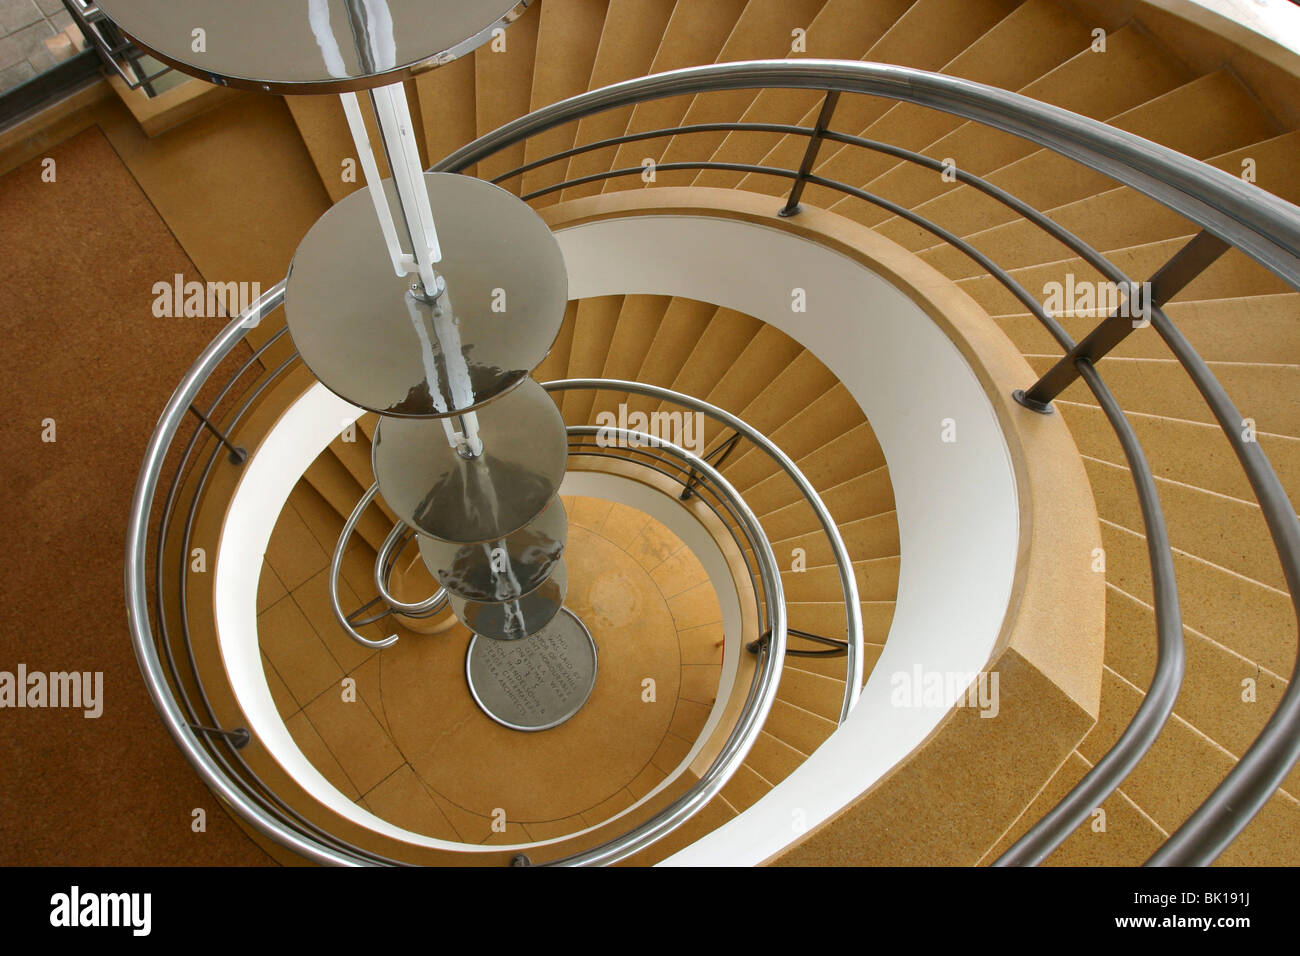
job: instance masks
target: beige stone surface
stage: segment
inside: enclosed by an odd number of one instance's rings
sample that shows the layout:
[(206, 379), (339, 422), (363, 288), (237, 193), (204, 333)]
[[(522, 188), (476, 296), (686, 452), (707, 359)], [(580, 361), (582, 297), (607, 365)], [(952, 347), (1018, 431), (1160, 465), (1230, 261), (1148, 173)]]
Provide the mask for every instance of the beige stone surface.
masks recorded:
[[(567, 604), (589, 626), (600, 650), (599, 679), (587, 706), (563, 726), (536, 735), (498, 727), (477, 709), (464, 684), (464, 656), (470, 635), (461, 627), (434, 637), (405, 632), (397, 645), (378, 653), (358, 646), (340, 633), (323, 594), (325, 570), (304, 577), (323, 555), (310, 528), (291, 503), (275, 533), (284, 537), (268, 553), (264, 588), (268, 605), (261, 615), (266, 666), (277, 704), (304, 753), (332, 783), (381, 817), (428, 835), (472, 842), (553, 839), (603, 821), (655, 787), (679, 765), (706, 722), (719, 680), (723, 638), (716, 602), (699, 561), (662, 525), (635, 509), (581, 496), (564, 501), (572, 522), (566, 556), (571, 584)], [(678, 631), (668, 599), (691, 592), (683, 607), (708, 620)], [(269, 562), (271, 553), (288, 555), (282, 564), (302, 579), (292, 590), (281, 585)], [(339, 583), (345, 607), (360, 603), (345, 580)], [(643, 679), (655, 680), (656, 701), (642, 700)], [(506, 832), (493, 827), (493, 812), (505, 810)], [(355, 700), (343, 694), (345, 675), (355, 681)], [(302, 545), (319, 557), (302, 562)]]

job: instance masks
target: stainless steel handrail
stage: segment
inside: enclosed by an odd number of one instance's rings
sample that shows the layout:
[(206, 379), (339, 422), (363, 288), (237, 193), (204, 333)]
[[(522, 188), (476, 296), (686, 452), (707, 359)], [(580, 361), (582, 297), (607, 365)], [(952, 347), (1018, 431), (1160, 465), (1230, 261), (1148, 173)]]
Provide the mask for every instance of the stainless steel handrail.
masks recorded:
[(619, 391), (669, 401), (695, 411), (700, 411), (738, 432), (769, 456), (795, 485), (810, 505), (830, 543), (846, 606), (846, 687), (840, 715), (841, 724), (847, 718), (859, 699), (863, 677), (863, 638), (860, 601), (852, 561), (834, 520), (815, 488), (798, 467), (777, 445), (742, 419), (715, 405), (665, 388), (627, 380), (580, 378), (556, 380), (546, 383), (547, 390), (587, 389)]
[[(1009, 132), (1071, 158), (1153, 198), (1255, 259), (1294, 287), (1300, 289), (1300, 210), (1222, 171), (1108, 125), (1016, 94), (947, 76), (890, 65), (850, 61), (784, 60), (713, 64), (644, 77), (572, 97), (511, 122), (452, 153), (432, 169), (456, 171), (527, 137), (591, 113), (667, 96), (732, 89), (778, 87), (826, 90), (823, 114), (841, 91), (875, 95), (928, 107)], [(1062, 842), (1080, 820), (1086, 795), (1110, 794), (1149, 747), (1171, 712), (1183, 669), (1181, 624), (1171, 559), (1154, 483), (1135, 434), (1090, 361), (1080, 358), (1075, 367), (1109, 415), (1129, 462), (1142, 510), (1154, 578), (1158, 640), (1157, 665), (1148, 697), (1115, 747), (1076, 786), (1054, 813), (1024, 836), (999, 862), (1036, 862)], [(1169, 842), (1179, 850), (1161, 850), (1148, 863), (1211, 862), (1262, 806), (1300, 756), (1300, 654), (1287, 690), (1269, 722), (1228, 776)], [(1300, 619), (1300, 521), (1261, 449), (1241, 438), (1236, 408), (1210, 371), (1157, 307), (1152, 322), (1169, 344), (1218, 418), (1257, 496)], [(662, 163), (658, 169), (725, 169), (782, 176), (796, 180), (786, 215), (805, 181), (830, 187), (879, 205), (963, 250), (1020, 299), (1068, 352), (1075, 344), (1011, 276), (968, 244), (910, 210), (859, 189), (810, 175), (811, 169), (785, 170), (740, 163)], [(958, 177), (1018, 211), (1109, 276), (1119, 272), (1085, 243), (1015, 198), (974, 176)], [(821, 119), (816, 130), (800, 131), (811, 137), (810, 157), (820, 136), (887, 152), (926, 166), (935, 161), (856, 137), (825, 133)], [(537, 195), (634, 171), (614, 170), (543, 188)]]
[[(149, 619), (145, 556), (148, 542), (148, 519), (164, 460), (191, 401), (219, 365), (263, 317), (283, 304), (284, 282), (279, 283), (230, 324), (209, 345), (172, 394), (146, 451), (133, 501), (126, 553), (125, 579), (128, 615), (133, 643), (146, 685), (168, 730), (188, 760), (209, 786), (258, 830), (314, 862), (341, 865), (360, 865), (397, 862), (374, 856), (354, 847), (339, 848), (322, 842), (263, 809), (222, 768), (204, 746), (198, 731), (185, 717), (169, 685)], [(783, 636), (769, 650), (751, 683), (740, 719), (712, 765), (688, 793), (636, 829), (582, 855), (561, 862), (567, 865), (620, 860), (676, 828), (721, 789), (743, 760), (764, 724), (775, 696), (784, 649), (785, 610), (779, 569), (757, 519), (735, 492), (706, 462), (664, 440), (654, 439), (654, 445), (682, 459), (681, 472), (705, 475), (709, 492), (719, 494), (733, 518), (739, 522), (760, 569), (763, 627)], [(349, 517), (340, 540), (344, 546), (363, 510), (372, 502), (378, 488), (372, 485)], [(651, 394), (706, 411), (713, 407), (672, 391), (639, 386)], [(335, 548), (329, 577), (336, 582), (345, 547)], [(349, 630), (361, 643), (375, 647), (389, 646), (397, 637), (373, 643)], [(336, 587), (330, 589), (336, 615), (341, 615)], [(589, 380), (586, 384), (606, 385), (602, 380)], [(629, 383), (614, 382), (622, 390)], [(721, 413), (729, 423), (735, 418)]]
[(727, 90), (776, 87), (827, 90), (873, 95), (936, 109), (1016, 135), (1080, 162), (1151, 197), (1233, 244), (1292, 284), (1300, 277), (1300, 215), (1292, 205), (1258, 190), (1238, 178), (1172, 150), (1087, 117), (1015, 93), (950, 76), (886, 64), (852, 61), (800, 59), (743, 61), (690, 67), (625, 81), (559, 101), (510, 122), (464, 146), (433, 165), (431, 170), (456, 171), (530, 136), (598, 112), (670, 96)]
[(1062, 843), (1110, 795), (1148, 752), (1170, 716), (1184, 676), (1184, 650), (1180, 608), (1170, 546), (1153, 476), (1138, 439), (1120, 407), (1090, 363), (1080, 369), (1120, 441), (1138, 491), (1151, 569), (1157, 634), (1157, 660), (1151, 682), (1137, 710), (1119, 738), (1060, 801), (994, 861), (993, 866), (1037, 865)]
[[(592, 426), (568, 426), (569, 435), (617, 435), (615, 445), (638, 450), (651, 445), (683, 460), (682, 473), (701, 476), (697, 482), (719, 496), (728, 511), (739, 523), (757, 562), (763, 608), (760, 629), (768, 638), (763, 648), (764, 655), (736, 724), (713, 763), (689, 789), (666, 808), (632, 830), (600, 846), (547, 865), (604, 865), (620, 861), (667, 835), (691, 817), (721, 791), (751, 749), (771, 711), (785, 651), (785, 607), (778, 566), (759, 521), (740, 495), (704, 457), (697, 456), (666, 440), (626, 430)], [(808, 500), (827, 534), (845, 591), (847, 647), (851, 674), (856, 667), (857, 679), (847, 682), (842, 708), (844, 718), (860, 696), (862, 645), (860, 606), (851, 561), (836, 526), (814, 488), (798, 467), (774, 443), (736, 416), (706, 402), (664, 388), (627, 381), (600, 379), (569, 379), (543, 383), (548, 392), (575, 389), (608, 390), (656, 398), (700, 412), (726, 424), (772, 457)], [(352, 520), (372, 501), (378, 487), (374, 484), (353, 511)]]
[[(379, 494), (378, 483), (373, 483), (363, 494), (345, 521), (332, 553), (328, 577), (328, 589), (333, 615), (348, 636), (357, 643), (370, 649), (382, 649), (393, 645), (400, 639), (395, 633), (377, 641), (366, 638), (355, 629), (360, 625), (344, 613), (338, 591), (338, 585), (343, 559), (360, 518)], [(393, 552), (407, 527), (403, 522), (398, 521), (384, 540), (377, 554), (374, 567), (374, 580), (378, 594), (377, 600), (386, 605), (382, 617), (393, 612), (414, 617), (427, 617), (435, 613), (449, 601), (447, 593), (442, 587), (422, 601), (409, 603), (400, 601), (389, 592), (387, 579), (391, 571)]]
[[(662, 97), (719, 90), (774, 87), (814, 89), (881, 96), (943, 111), (1014, 134), (1078, 161), (1153, 198), (1231, 244), (1300, 289), (1300, 210), (1226, 173), (1102, 123), (1012, 93), (937, 74), (886, 65), (844, 61), (780, 60), (717, 64), (644, 77), (574, 97), (515, 120), (460, 149), (431, 168), (456, 171), (529, 136), (600, 111)], [(1261, 735), (1206, 802), (1150, 862), (1209, 862), (1247, 823), (1300, 755), (1300, 658), (1287, 691)], [(1232, 417), (1237, 412), (1218, 381), (1158, 308), (1153, 321), (1218, 417), (1257, 495), (1300, 618), (1300, 525), (1262, 450), (1243, 446)], [(1088, 786), (1104, 782), (1110, 793), (1145, 750), (1167, 715), (1181, 675), (1181, 641), (1176, 592), (1163, 585), (1156, 588), (1157, 622), (1161, 648), (1149, 706), (1142, 708), (1113, 759), (1109, 757)], [(1141, 501), (1152, 566), (1172, 585), (1173, 577), (1154, 483), (1132, 430), (1089, 361), (1079, 360), (1078, 371), (1093, 390), (1121, 439)], [(686, 163), (680, 168), (727, 168), (778, 175), (827, 186), (891, 208), (887, 201), (807, 173), (738, 164)], [(1113, 267), (1066, 230), (1054, 230), (1022, 203), (1019, 211), (1110, 276)], [(1074, 344), (1036, 302), (1029, 308), (1067, 350)], [(1070, 831), (1058, 824), (1025, 861), (1040, 859)], [(892, 208), (946, 241), (957, 239), (923, 218)], [(1023, 288), (989, 261), (994, 277), (1024, 301)], [(808, 132), (846, 142), (856, 137)], [(132, 570), (128, 561), (128, 604)], [(619, 170), (586, 179), (606, 178)]]
[[(1168, 839), (1149, 861), (1154, 865), (1210, 865), (1257, 813), (1300, 759), (1300, 653), (1285, 693), (1260, 734), (1202, 805)], [(1190, 343), (1159, 308), (1153, 312), (1152, 324), (1182, 364), (1214, 414), (1247, 475), (1277, 547), (1294, 606), (1300, 617), (1300, 522), (1282, 484), (1258, 444), (1244, 440), (1241, 427), (1243, 417)]]
[[(1040, 862), (1080, 824), (1097, 804), (1115, 790), (1150, 747), (1170, 716), (1184, 672), (1181, 620), (1171, 552), (1153, 477), (1136, 433), (1100, 376), (1080, 359), (1079, 372), (1101, 405), (1118, 437), (1130, 468), (1140, 505), (1152, 571), (1158, 642), (1157, 664), (1145, 698), (1119, 740), (1042, 820), (1029, 829), (994, 865), (1031, 865)], [(679, 162), (658, 165), (658, 169), (718, 169), (780, 176), (796, 182), (783, 213), (792, 207), (803, 183), (813, 183), (867, 201), (926, 230), (971, 258), (1020, 301), (1068, 352), (1076, 344), (1064, 329), (1013, 276), (965, 240), (901, 205), (843, 183), (812, 175), (808, 159), (799, 172), (741, 163)], [(1063, 228), (1036, 214), (1029, 218), (1109, 275), (1119, 272), (1110, 263)], [(614, 170), (547, 187), (525, 197), (556, 191), (582, 182), (638, 173), (640, 167)], [(1014, 209), (1028, 208), (1018, 200), (975, 176), (962, 179)], [(923, 157), (902, 151), (890, 151), (921, 163)]]
[[(757, 576), (764, 586), (755, 588), (760, 633), (765, 637), (763, 661), (752, 679), (741, 714), (715, 760), (686, 793), (638, 827), (591, 850), (542, 865), (565, 866), (608, 864), (622, 860), (666, 835), (685, 822), (723, 788), (750, 751), (768, 716), (774, 700), (784, 654), (784, 600), (780, 585), (780, 572), (759, 521), (734, 488), (724, 481), (709, 462), (665, 440), (629, 430), (592, 426), (567, 426), (569, 436), (616, 435), (613, 449), (600, 445), (601, 457), (628, 460), (620, 451), (632, 451), (654, 461), (648, 466), (686, 486), (694, 478), (697, 496), (706, 491), (719, 499), (723, 509), (738, 525), (758, 565)], [(357, 518), (378, 494), (377, 482), (358, 501), (335, 550), (330, 581), (337, 581), (337, 567)], [(641, 392), (710, 414), (717, 408), (667, 389), (644, 386)], [(547, 391), (594, 387), (620, 391), (629, 383), (592, 379), (543, 383)], [(336, 616), (360, 643), (376, 647), (389, 646), (399, 638), (395, 635), (382, 642), (369, 642), (355, 633), (343, 617), (334, 587), (330, 590)], [(666, 459), (647, 450), (653, 447), (681, 460), (679, 477), (663, 468)], [(850, 566), (842, 542), (832, 545), (840, 561)], [(796, 468), (800, 489), (806, 492), (812, 487)], [(726, 524), (717, 507), (704, 498), (707, 507)], [(850, 606), (857, 606), (855, 589), (846, 600)], [(746, 425), (746, 435), (762, 436)], [(580, 445), (580, 454), (591, 454), (589, 447)], [(399, 524), (389, 536), (389, 542), (403, 526)], [(744, 554), (744, 545), (736, 539), (737, 548)], [(377, 575), (382, 559), (382, 553), (376, 561)]]
[(355, 855), (326, 845), (290, 827), (262, 808), (226, 775), (188, 723), (170, 687), (159, 656), (148, 612), (147, 542), (149, 517), (166, 455), (190, 405), (211, 374), (264, 316), (284, 303), (284, 282), (280, 282), (266, 292), (211, 342), (183, 378), (166, 405), (146, 449), (133, 498), (127, 530), (124, 581), (128, 620), (135, 652), (147, 690), (165, 726), (187, 760), (220, 798), (235, 809), (258, 831), (314, 862), (343, 866), (361, 865), (369, 861)]
[[(687, 791), (647, 821), (596, 848), (548, 863), (555, 866), (608, 865), (629, 857), (681, 826), (718, 794), (740, 766), (760, 734), (774, 703), (784, 661), (786, 626), (786, 611), (779, 569), (772, 549), (757, 517), (730, 483), (704, 459), (662, 438), (654, 438), (655, 444), (700, 474), (739, 520), (755, 555), (764, 585), (762, 597), (772, 637), (753, 679), (738, 721), (710, 766)], [(673, 391), (635, 383), (612, 382), (609, 386), (705, 409), (713, 407)], [(594, 426), (570, 426), (569, 433), (595, 435), (602, 431), (619, 436), (623, 440), (650, 437), (629, 430)], [(575, 379), (548, 382), (547, 389), (599, 388), (600, 379)]]
[(445, 588), (439, 587), (430, 597), (414, 602), (406, 602), (394, 596), (389, 589), (392, 566), (402, 548), (409, 542), (414, 532), (407, 524), (398, 520), (383, 542), (377, 554), (373, 579), (379, 597), (392, 612), (411, 617), (429, 617), (448, 604), (450, 598)]
[[(670, 457), (656, 454), (651, 447), (631, 447), (618, 449), (623, 455), (613, 455), (598, 440), (593, 444), (578, 439), (597, 436), (579, 435), (573, 430), (580, 426), (569, 426), (569, 458), (603, 458), (643, 465), (682, 485), (684, 490), (691, 478), (689, 467), (684, 467)], [(719, 520), (743, 559), (749, 585), (754, 594), (763, 595), (762, 585), (755, 564), (750, 558), (738, 518), (729, 512), (725, 502), (714, 503), (715, 496), (706, 488), (700, 487), (701, 494), (697, 496), (707, 509)], [(766, 627), (766, 619), (760, 602), (758, 610), (761, 627)]]
[(379, 640), (371, 640), (363, 636), (354, 628), (342, 609), (338, 591), (338, 581), (344, 555), (354, 530), (362, 515), (378, 494), (378, 483), (372, 483), (356, 504), (346, 520), (332, 554), (328, 577), (328, 588), (332, 611), (336, 620), (340, 624), (351, 639), (362, 646), (373, 649), (381, 649), (394, 645), (400, 639), (396, 633)]
[[(1152, 572), (1158, 643), (1157, 663), (1145, 699), (1119, 740), (1039, 823), (1033, 826), (993, 864), (997, 866), (1037, 864), (1059, 845), (1120, 782), (1148, 750), (1171, 715), (1184, 672), (1184, 651), (1172, 556), (1153, 478), (1136, 433), (1100, 376), (1081, 358), (1077, 362), (1079, 373), (1102, 407), (1124, 450), (1140, 505)], [(791, 202), (805, 181), (867, 201), (924, 229), (969, 257), (1005, 287), (1068, 352), (1076, 345), (1066, 331), (1018, 281), (970, 243), (903, 206), (847, 184), (813, 175), (807, 170), (793, 171), (748, 164), (705, 162), (677, 162), (658, 165), (659, 170), (722, 170), (771, 175), (796, 180)], [(1027, 217), (1109, 277), (1129, 282), (1110, 262), (1065, 229), (1036, 213)], [(978, 177), (967, 175), (958, 178), (1022, 213), (1030, 207)], [(609, 171), (545, 187), (523, 197), (529, 198), (585, 182), (640, 173), (640, 167)], [(905, 150), (888, 150), (895, 155), (928, 166), (941, 165)], [(835, 137), (841, 140), (874, 148), (870, 142), (853, 137)]]

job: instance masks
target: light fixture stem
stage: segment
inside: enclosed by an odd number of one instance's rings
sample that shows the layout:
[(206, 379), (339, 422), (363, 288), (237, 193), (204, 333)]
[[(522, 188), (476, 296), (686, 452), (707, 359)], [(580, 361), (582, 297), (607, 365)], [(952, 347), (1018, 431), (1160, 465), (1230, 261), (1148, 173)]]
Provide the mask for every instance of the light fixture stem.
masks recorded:
[(382, 141), (397, 190), (398, 204), (406, 225), (414, 257), (414, 271), (418, 273), (427, 295), (438, 295), (439, 285), (433, 266), (442, 258), (408, 104), (403, 84), (397, 83), (371, 90), (370, 95), (378, 123)]
[(392, 213), (382, 187), (381, 179), (360, 106), (355, 93), (349, 92), (339, 95), (355, 146), (366, 183), (370, 188), (371, 197), (396, 276), (405, 276), (409, 273), (408, 263), (413, 262), (412, 258), (404, 254), (393, 219)]

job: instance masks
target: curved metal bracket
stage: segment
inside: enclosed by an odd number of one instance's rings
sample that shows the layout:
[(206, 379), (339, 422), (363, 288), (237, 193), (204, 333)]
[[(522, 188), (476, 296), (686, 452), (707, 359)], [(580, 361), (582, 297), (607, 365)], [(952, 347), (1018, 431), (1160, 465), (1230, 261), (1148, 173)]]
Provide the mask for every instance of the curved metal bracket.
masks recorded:
[(409, 603), (398, 600), (390, 592), (388, 582), (396, 556), (409, 538), (411, 530), (405, 523), (398, 521), (380, 547), (375, 563), (374, 580), (379, 596), (367, 606), (377, 603), (385, 604), (386, 610), (361, 622), (355, 622), (343, 613), (338, 594), (338, 580), (344, 553), (362, 515), (378, 494), (378, 483), (374, 482), (359, 500), (345, 523), (331, 558), (329, 589), (332, 609), (336, 619), (350, 637), (363, 646), (374, 649), (380, 649), (391, 646), (399, 639), (395, 633), (380, 641), (372, 641), (361, 635), (355, 628), (356, 623), (372, 623), (391, 613), (412, 617), (429, 617), (441, 610), (448, 602), (448, 593), (442, 588), (421, 602)]
[(338, 581), (343, 557), (350, 539), (361, 516), (374, 499), (378, 491), (378, 486), (375, 482), (362, 496), (346, 521), (332, 555), (329, 576), (329, 590), (332, 609), (336, 619), (350, 637), (363, 646), (374, 649), (380, 649), (391, 646), (397, 642), (398, 637), (395, 633), (380, 641), (369, 640), (356, 631), (342, 610), (338, 594)]
[[(388, 583), (396, 557), (414, 532), (408, 525), (399, 520), (381, 545), (375, 565), (374, 581), (379, 597), (393, 612), (412, 617), (428, 617), (442, 609), (449, 602), (448, 594), (445, 588), (440, 588), (428, 598), (422, 601), (411, 603), (401, 601), (391, 594)], [(372, 488), (377, 490), (377, 482)]]

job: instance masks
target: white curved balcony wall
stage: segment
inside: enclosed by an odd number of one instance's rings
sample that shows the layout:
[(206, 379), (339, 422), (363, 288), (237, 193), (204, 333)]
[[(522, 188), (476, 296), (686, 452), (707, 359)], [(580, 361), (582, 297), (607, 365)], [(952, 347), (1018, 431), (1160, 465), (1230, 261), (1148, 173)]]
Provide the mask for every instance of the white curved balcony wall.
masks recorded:
[[(262, 666), (256, 616), (257, 592), (265, 551), (280, 512), (303, 473), (346, 426), (363, 413), (316, 383), (287, 410), (245, 464), (222, 529), (215, 565), (214, 614), (220, 649), (231, 687), (247, 720), (250, 731), (293, 779), (317, 800), (343, 817), (383, 835), (415, 845), (475, 852), (501, 851), (501, 846), (490, 847), (439, 840), (391, 824), (350, 800), (319, 772), (294, 741), (276, 707)], [(592, 495), (622, 501), (651, 515), (681, 539), (701, 562), (718, 597), (727, 641), (718, 700), (697, 743), (663, 782), (617, 816), (629, 814), (667, 786), (690, 765), (721, 716), (736, 675), (742, 626), (738, 597), (725, 557), (703, 526), (672, 500), (636, 481), (612, 475), (576, 472), (566, 475), (561, 494)], [(505, 848), (527, 849), (551, 840)]]
[[(875, 273), (842, 254), (777, 229), (728, 219), (664, 215), (606, 219), (558, 231), (569, 271), (571, 298), (634, 293), (689, 297), (733, 309), (771, 323), (810, 350), (841, 380), (861, 406), (883, 449), (894, 490), (901, 547), (897, 604), (887, 644), (850, 719), (789, 777), (747, 811), (664, 862), (669, 865), (754, 865), (764, 860), (853, 800), (924, 740), (957, 701), (946, 696), (939, 706), (891, 707), (891, 675), (903, 673), (975, 674), (988, 663), (1008, 608), (1019, 545), (1019, 511), (1012, 461), (993, 409), (973, 371), (955, 346), (919, 307)], [(955, 427), (955, 442), (942, 440), (948, 419)], [(806, 311), (793, 311), (801, 288)]]
[[(666, 862), (671, 863), (750, 864), (760, 862), (860, 794), (925, 738), (956, 699), (933, 708), (891, 707), (889, 675), (922, 667), (928, 672), (973, 673), (983, 668), (993, 649), (1009, 599), (1018, 543), (1017, 497), (1010, 456), (987, 398), (961, 354), (920, 309), (876, 274), (845, 256), (777, 230), (730, 220), (656, 216), (591, 223), (560, 231), (573, 298), (626, 293), (686, 296), (735, 309), (777, 326), (817, 355), (854, 395), (870, 421), (885, 454), (894, 487), (902, 551), (897, 606), (887, 645), (850, 720), (798, 770), (746, 812)], [(247, 465), (228, 513), (216, 562), (216, 620), (224, 661), (251, 729), (301, 785), (337, 813), (387, 836), (422, 846), (472, 849), (403, 830), (371, 814), (338, 791), (303, 756), (278, 715), (262, 670), (254, 611), (259, 572), (274, 521), (301, 473), (359, 411), (317, 385), (295, 402)], [(794, 289), (806, 290), (806, 312), (791, 311)], [(945, 418), (956, 423), (956, 442), (941, 441)], [(682, 534), (669, 515), (655, 515)], [(735, 608), (734, 591), (721, 602)]]

